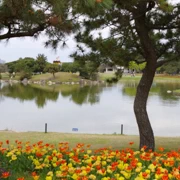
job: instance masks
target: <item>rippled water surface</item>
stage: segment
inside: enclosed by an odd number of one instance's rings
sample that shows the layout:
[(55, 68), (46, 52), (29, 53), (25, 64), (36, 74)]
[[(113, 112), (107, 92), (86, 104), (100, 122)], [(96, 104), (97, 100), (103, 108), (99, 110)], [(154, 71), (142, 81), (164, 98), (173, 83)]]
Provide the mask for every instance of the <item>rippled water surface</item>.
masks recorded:
[[(122, 81), (115, 85), (93, 86), (87, 86), (81, 87), (78, 85), (41, 86), (33, 85), (13, 84), (15, 85), (0, 83), (0, 113), (1, 117), (0, 130), (9, 129), (7, 130), (22, 131), (44, 131), (45, 122), (48, 126), (48, 131), (59, 132), (72, 132), (72, 128), (77, 128), (79, 133), (91, 133), (106, 134), (121, 133), (121, 124), (124, 124), (124, 134), (138, 134), (137, 126), (133, 111), (133, 103), (136, 90), (137, 82), (132, 80), (133, 81)], [(160, 136), (180, 136), (180, 97), (173, 95), (173, 93), (167, 93), (168, 90), (180, 89), (180, 83), (164, 82), (155, 82), (153, 84), (149, 98), (147, 107), (152, 126), (154, 130), (154, 134)]]

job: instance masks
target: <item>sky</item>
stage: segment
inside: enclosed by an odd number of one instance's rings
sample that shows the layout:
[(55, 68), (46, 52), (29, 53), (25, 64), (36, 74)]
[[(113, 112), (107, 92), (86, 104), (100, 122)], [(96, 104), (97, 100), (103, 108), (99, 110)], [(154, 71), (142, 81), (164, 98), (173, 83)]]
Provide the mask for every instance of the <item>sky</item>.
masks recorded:
[(69, 56), (71, 53), (75, 51), (76, 45), (72, 38), (69, 38), (68, 42), (67, 40), (67, 47), (63, 48), (57, 47), (59, 48), (55, 51), (51, 48), (46, 48), (44, 47), (45, 37), (42, 37), (42, 36), (37, 40), (33, 39), (32, 37), (18, 38), (14, 38), (10, 39), (7, 43), (5, 40), (1, 41), (0, 42), (0, 59), (6, 62), (9, 62), (17, 60), (20, 58), (30, 57), (35, 58), (36, 58), (38, 54), (44, 54), (47, 58), (48, 62), (52, 62), (58, 58), (60, 61), (65, 62), (71, 62), (73, 61)]
[[(36, 58), (38, 54), (44, 54), (47, 58), (48, 62), (52, 63), (52, 62), (58, 58), (60, 61), (65, 62), (71, 62), (74, 60), (69, 57), (69, 55), (73, 52), (74, 52), (76, 48), (76, 44), (74, 40), (70, 37), (69, 36), (69, 40), (67, 42), (67, 47), (62, 49), (62, 48), (59, 47), (56, 52), (50, 48), (45, 48), (43, 42), (45, 41), (45, 37), (41, 36), (38, 40), (34, 40), (32, 37), (18, 38), (13, 38), (11, 39), (7, 42), (3, 40), (4, 41), (0, 41), (0, 59), (6, 62), (9, 62), (17, 60), (20, 58), (30, 57), (35, 58)], [(174, 3), (180, 3), (180, 0), (169, 0), (169, 2)]]

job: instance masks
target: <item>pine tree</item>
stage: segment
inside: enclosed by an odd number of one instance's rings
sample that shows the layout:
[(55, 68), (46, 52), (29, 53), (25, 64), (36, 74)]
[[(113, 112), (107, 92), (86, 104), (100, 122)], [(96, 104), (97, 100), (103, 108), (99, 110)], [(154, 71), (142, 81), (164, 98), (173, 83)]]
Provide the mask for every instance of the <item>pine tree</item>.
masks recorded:
[[(151, 149), (154, 150), (155, 146), (154, 134), (147, 112), (147, 102), (149, 93), (155, 74), (157, 68), (164, 64), (175, 60), (179, 60), (180, 50), (180, 23), (179, 19), (180, 9), (180, 4), (172, 5), (165, 0), (129, 0), (131, 1), (123, 0), (101, 0), (91, 1), (95, 3), (89, 9), (85, 10), (83, 8), (82, 13), (86, 15), (83, 21), (83, 30), (79, 31), (76, 36), (76, 39), (79, 43), (79, 50), (72, 55), (75, 57), (81, 57), (85, 56), (85, 60), (88, 57), (97, 56), (100, 62), (111, 62), (120, 65), (126, 65), (132, 60), (138, 63), (146, 62), (146, 66), (143, 72), (143, 74), (138, 86), (134, 104), (134, 110), (139, 130), (140, 138), (140, 148), (147, 145), (147, 149)], [(103, 29), (110, 31), (108, 38), (103, 36)], [(92, 36), (97, 29), (100, 33), (96, 36)]]

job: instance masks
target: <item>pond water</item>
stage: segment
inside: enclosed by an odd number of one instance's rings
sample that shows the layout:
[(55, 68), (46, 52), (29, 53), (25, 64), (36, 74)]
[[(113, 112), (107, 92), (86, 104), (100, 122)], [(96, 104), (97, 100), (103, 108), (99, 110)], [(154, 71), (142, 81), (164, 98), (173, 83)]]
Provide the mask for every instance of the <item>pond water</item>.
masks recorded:
[[(85, 86), (81, 87), (78, 85), (58, 85), (50, 86), (30, 85), (1, 83), (0, 86), (0, 130), (27, 131), (44, 131), (45, 123), (47, 123), (49, 132), (87, 133), (106, 134), (121, 133), (121, 123), (124, 127), (124, 134), (133, 134), (138, 135), (138, 131), (133, 109), (133, 103), (136, 91), (137, 81), (131, 80), (133, 81), (121, 81), (117, 84), (113, 85)], [(149, 97), (147, 107), (153, 129), (156, 136), (180, 136), (180, 97), (173, 95), (173, 93), (167, 93), (168, 90), (180, 89), (180, 83), (170, 82), (154, 82)], [(74, 132), (73, 127), (78, 129), (78, 131)]]

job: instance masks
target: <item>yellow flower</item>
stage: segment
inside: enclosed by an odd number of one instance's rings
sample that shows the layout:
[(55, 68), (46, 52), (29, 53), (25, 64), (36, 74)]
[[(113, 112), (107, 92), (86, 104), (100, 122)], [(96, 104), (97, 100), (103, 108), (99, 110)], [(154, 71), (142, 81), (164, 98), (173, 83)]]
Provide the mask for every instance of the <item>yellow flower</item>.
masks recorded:
[(21, 152), (19, 151), (16, 152), (17, 155), (21, 155)]
[(57, 167), (57, 164), (55, 163), (51, 164), (54, 166), (52, 167)]
[(50, 176), (46, 176), (46, 180), (52, 180), (52, 177)]
[(69, 173), (72, 174), (73, 174), (75, 170), (74, 169), (73, 167), (70, 167), (68, 170)]
[(125, 180), (125, 178), (124, 177), (120, 177), (116, 180)]
[(140, 162), (138, 162), (137, 165), (138, 167), (142, 167), (142, 163)]
[(86, 161), (85, 159), (85, 163), (89, 164), (93, 161), (91, 159), (87, 159)]
[(6, 156), (8, 157), (13, 155), (13, 153), (12, 152), (8, 152)]
[(96, 180), (96, 176), (92, 174), (90, 176), (89, 174), (89, 179), (94, 180)]
[(173, 175), (169, 173), (168, 175), (169, 179), (172, 179)]
[(135, 172), (140, 172), (142, 169), (142, 167), (137, 167), (135, 170)]
[(57, 162), (57, 157), (53, 157), (52, 161), (53, 163)]
[(47, 174), (47, 176), (53, 176), (53, 172), (51, 171), (50, 170)]
[(150, 164), (148, 167), (148, 170), (149, 168), (152, 172), (156, 172), (155, 171), (156, 166), (154, 164)]
[(18, 159), (17, 158), (17, 156), (16, 155), (12, 155), (11, 159), (14, 160)]
[(77, 174), (73, 174), (72, 179), (74, 179), (74, 180), (78, 179), (78, 175)]
[(110, 174), (112, 174), (112, 170), (111, 169), (107, 169), (107, 172)]
[(142, 177), (139, 177), (139, 176), (134, 179), (136, 180), (146, 180)]
[(33, 176), (33, 180), (39, 180), (39, 176)]
[(69, 168), (73, 167), (72, 163), (69, 163), (68, 166)]
[(80, 174), (80, 176), (86, 176), (87, 174), (87, 173), (84, 169)]
[(151, 171), (147, 169), (144, 171), (148, 174), (150, 174)]
[(106, 170), (98, 170), (97, 173), (102, 175), (105, 176), (106, 174)]
[(74, 155), (74, 153), (72, 151), (69, 155), (69, 157), (75, 156)]
[(114, 174), (114, 175), (116, 178), (117, 180), (119, 178), (120, 174)]
[(107, 162), (106, 161), (102, 161), (102, 165), (105, 166), (107, 165)]
[(118, 167), (120, 170), (124, 170), (124, 163), (121, 161), (118, 165)]
[(100, 180), (109, 180), (111, 178), (107, 177), (104, 177)]
[(130, 179), (131, 175), (131, 173), (127, 173), (126, 171), (121, 171), (121, 175), (122, 173), (126, 179)]
[(162, 175), (163, 174), (155, 174), (155, 179), (158, 179), (156, 180), (161, 179)]
[(102, 161), (98, 160), (92, 165), (96, 166), (101, 164), (101, 162)]
[(87, 154), (91, 154), (92, 152), (92, 150), (87, 150)]

